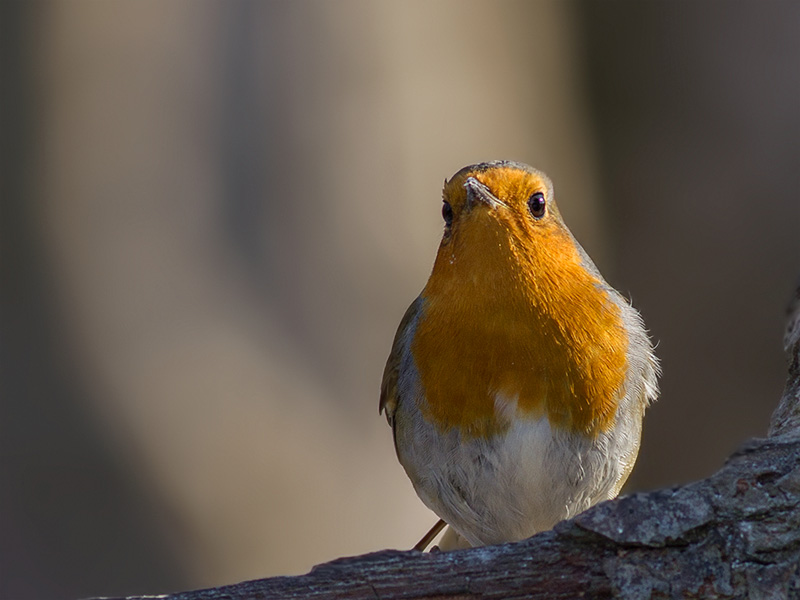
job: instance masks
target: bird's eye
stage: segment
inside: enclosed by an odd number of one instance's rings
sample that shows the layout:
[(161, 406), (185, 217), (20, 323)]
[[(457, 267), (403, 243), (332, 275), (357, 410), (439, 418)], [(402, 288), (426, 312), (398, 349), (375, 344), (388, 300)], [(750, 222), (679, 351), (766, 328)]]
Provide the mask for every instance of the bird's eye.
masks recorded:
[(452, 224), (453, 218), (453, 211), (451, 205), (446, 201), (444, 201), (442, 207), (442, 216), (445, 222), (448, 227)]
[(528, 206), (531, 213), (533, 217), (539, 219), (544, 215), (546, 203), (543, 193), (537, 192), (530, 196), (528, 202)]

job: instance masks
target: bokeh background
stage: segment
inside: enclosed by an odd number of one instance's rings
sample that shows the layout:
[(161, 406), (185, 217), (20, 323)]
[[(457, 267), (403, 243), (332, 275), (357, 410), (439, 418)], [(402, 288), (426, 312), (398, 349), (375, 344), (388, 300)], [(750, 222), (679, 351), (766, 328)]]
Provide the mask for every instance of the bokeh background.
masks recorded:
[(0, 2), (0, 598), (18, 600), (169, 591), (300, 572), (333, 557), (413, 544), (435, 519), (417, 500), (393, 453), (390, 431), (376, 409), (382, 367), (400, 316), (427, 280), (440, 233), (440, 190), (443, 179), (468, 163), (504, 157), (536, 165), (553, 176), (562, 213), (607, 277), (642, 310), (663, 362), (662, 399), (648, 414), (642, 451), (628, 490), (666, 487), (706, 476), (745, 438), (763, 435), (785, 379), (781, 343), (784, 305), (800, 270), (800, 8), (797, 2), (323, 2), (96, 1)]

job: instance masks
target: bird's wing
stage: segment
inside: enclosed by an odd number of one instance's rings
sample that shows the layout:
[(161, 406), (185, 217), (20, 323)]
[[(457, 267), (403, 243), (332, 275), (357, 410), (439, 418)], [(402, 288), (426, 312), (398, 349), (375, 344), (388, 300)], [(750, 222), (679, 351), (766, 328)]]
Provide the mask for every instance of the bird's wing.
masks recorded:
[(416, 319), (420, 309), (421, 301), (419, 296), (409, 307), (403, 317), (394, 338), (392, 348), (385, 367), (381, 387), (379, 406), (379, 413), (385, 411), (388, 423), (393, 427), (393, 419), (398, 400), (398, 386), (399, 372), (402, 361), (402, 356), (405, 339), (409, 328)]

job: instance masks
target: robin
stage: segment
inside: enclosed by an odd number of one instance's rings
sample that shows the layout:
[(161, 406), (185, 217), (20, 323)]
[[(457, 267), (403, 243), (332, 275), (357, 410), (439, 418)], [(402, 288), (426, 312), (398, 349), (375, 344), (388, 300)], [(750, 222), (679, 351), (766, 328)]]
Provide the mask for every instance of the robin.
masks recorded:
[(428, 283), (403, 316), (384, 371), (379, 407), (392, 427), (397, 455), (421, 500), (442, 519), (416, 547), (422, 550), (446, 523), (451, 527), (440, 543), (441, 550), (522, 540), (619, 493), (637, 458), (644, 410), (656, 397), (659, 366), (639, 312), (608, 284), (566, 226), (555, 203), (552, 182), (541, 172), (519, 162), (495, 161), (464, 167), (445, 183), (443, 193), (444, 233)]

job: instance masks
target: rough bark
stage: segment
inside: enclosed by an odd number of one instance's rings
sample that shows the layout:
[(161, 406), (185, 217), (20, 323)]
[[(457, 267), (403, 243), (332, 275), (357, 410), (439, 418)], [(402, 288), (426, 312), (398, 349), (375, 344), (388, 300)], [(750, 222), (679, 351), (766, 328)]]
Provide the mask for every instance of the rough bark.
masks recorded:
[(768, 438), (751, 440), (742, 445), (717, 473), (704, 480), (676, 488), (637, 494), (606, 502), (525, 541), (519, 543), (434, 554), (411, 551), (386, 551), (324, 563), (303, 576), (270, 578), (210, 589), (177, 593), (166, 597), (178, 600), (241, 600), (253, 598), (583, 598), (781, 598), (800, 597), (800, 340), (800, 286), (790, 306), (785, 344), (790, 364), (786, 388), (773, 417)]

